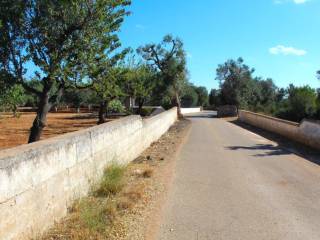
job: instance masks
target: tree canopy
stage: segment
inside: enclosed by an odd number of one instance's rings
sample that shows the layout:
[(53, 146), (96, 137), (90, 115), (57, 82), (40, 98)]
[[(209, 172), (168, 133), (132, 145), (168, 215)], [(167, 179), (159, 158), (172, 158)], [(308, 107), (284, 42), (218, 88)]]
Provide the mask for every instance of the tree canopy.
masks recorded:
[[(5, 0), (0, 3), (1, 12), (0, 17), (0, 59), (1, 77), (22, 85), (26, 90), (38, 96), (38, 111), (30, 133), (29, 142), (38, 141), (42, 131), (46, 124), (46, 117), (49, 110), (59, 99), (67, 87), (88, 84), (88, 69), (95, 65), (97, 56), (112, 50), (118, 46), (117, 33), (127, 13), (125, 7), (131, 3), (127, 0), (98, 0), (94, 1), (88, 0), (67, 1), (63, 0), (48, 0), (44, 1), (38, 0), (15, 1)], [(37, 69), (33, 72), (34, 78), (41, 82), (41, 89), (36, 89), (29, 85), (26, 73), (28, 65), (33, 65)]]
[(170, 87), (174, 93), (176, 102), (178, 109), (178, 114), (181, 115), (180, 107), (181, 109), (180, 97), (182, 89), (187, 77), (186, 62), (185, 52), (183, 48), (183, 44), (182, 40), (178, 38), (174, 38), (170, 35), (166, 35), (163, 39), (159, 44), (148, 44), (139, 48), (138, 52), (147, 63), (161, 73), (161, 79), (163, 83), (162, 87), (163, 86), (166, 92)]

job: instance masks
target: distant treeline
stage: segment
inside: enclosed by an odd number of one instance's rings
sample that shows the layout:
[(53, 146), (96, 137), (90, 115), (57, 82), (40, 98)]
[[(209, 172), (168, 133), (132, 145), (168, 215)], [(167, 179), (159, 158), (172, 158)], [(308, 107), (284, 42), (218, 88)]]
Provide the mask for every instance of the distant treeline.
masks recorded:
[(314, 119), (320, 119), (320, 89), (314, 89), (307, 85), (306, 86), (298, 87), (291, 84), (286, 88), (281, 88), (277, 87), (272, 79), (264, 79), (260, 77), (253, 77), (254, 70), (245, 64), (242, 58), (235, 60), (229, 60), (223, 64), (219, 65), (216, 71), (216, 80), (218, 80), (220, 85), (220, 89), (211, 89), (209, 96), (209, 101), (211, 105), (216, 107), (220, 105), (235, 105), (239, 108), (256, 112), (266, 114), (285, 119), (298, 122), (305, 118)]

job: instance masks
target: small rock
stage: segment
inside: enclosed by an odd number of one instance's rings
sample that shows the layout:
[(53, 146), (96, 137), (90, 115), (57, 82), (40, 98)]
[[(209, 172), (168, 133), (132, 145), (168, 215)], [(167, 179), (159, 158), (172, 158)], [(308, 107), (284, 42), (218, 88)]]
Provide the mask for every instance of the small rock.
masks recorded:
[(142, 170), (140, 169), (135, 169), (133, 172), (134, 175), (142, 175)]

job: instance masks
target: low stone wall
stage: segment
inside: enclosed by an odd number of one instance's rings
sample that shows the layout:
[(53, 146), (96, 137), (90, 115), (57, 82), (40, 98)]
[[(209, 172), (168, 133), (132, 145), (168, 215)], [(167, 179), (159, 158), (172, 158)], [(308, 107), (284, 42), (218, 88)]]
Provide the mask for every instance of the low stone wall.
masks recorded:
[(6, 150), (0, 152), (0, 240), (19, 239), (26, 239), (42, 232), (67, 213), (67, 207), (76, 199), (86, 195), (93, 183), (101, 177), (105, 166), (114, 161), (122, 164), (130, 162), (140, 155), (150, 144), (162, 136), (177, 119), (177, 109), (173, 108), (156, 116), (144, 120), (139, 116), (132, 116), (76, 132), (67, 134), (46, 140)]
[(297, 123), (288, 121), (268, 116), (247, 111), (239, 110), (239, 118), (241, 121), (249, 124), (278, 134), (288, 138), (289, 139), (299, 142), (314, 148), (320, 150), (320, 122), (304, 120), (300, 123), (301, 124)]
[(181, 108), (181, 113), (183, 114), (196, 113), (201, 112), (201, 107), (197, 107), (195, 108)]

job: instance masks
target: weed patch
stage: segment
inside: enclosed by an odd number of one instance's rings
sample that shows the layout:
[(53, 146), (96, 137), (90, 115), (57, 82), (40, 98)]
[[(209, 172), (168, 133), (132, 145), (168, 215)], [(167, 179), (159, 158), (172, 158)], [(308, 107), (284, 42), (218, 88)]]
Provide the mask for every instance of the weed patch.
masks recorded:
[(111, 195), (114, 195), (118, 193), (123, 189), (124, 185), (124, 175), (126, 168), (123, 166), (116, 164), (112, 164), (105, 170), (102, 179), (98, 188), (94, 191), (94, 195), (96, 196), (103, 197), (107, 197)]
[(115, 222), (117, 215), (115, 204), (111, 200), (107, 199), (102, 199), (88, 198), (80, 201), (79, 212), (79, 217), (82, 224), (83, 225), (88, 228), (92, 231), (97, 231), (101, 233), (105, 231), (106, 227), (111, 225)]

